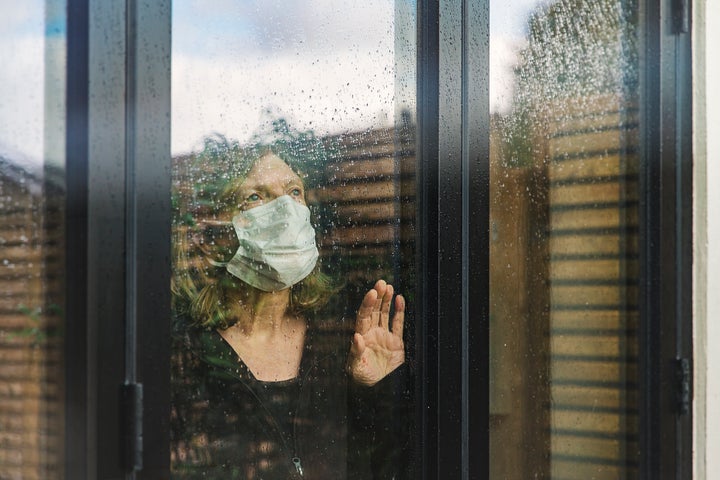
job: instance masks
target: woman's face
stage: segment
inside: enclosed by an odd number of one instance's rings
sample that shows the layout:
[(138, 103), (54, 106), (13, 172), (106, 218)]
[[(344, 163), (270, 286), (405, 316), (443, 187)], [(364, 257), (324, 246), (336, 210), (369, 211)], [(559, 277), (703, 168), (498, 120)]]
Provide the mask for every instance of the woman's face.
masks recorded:
[(268, 153), (256, 161), (237, 191), (240, 202), (240, 210), (248, 210), (267, 203), (283, 195), (288, 195), (302, 205), (306, 205), (304, 186), (302, 180), (283, 160), (273, 153)]

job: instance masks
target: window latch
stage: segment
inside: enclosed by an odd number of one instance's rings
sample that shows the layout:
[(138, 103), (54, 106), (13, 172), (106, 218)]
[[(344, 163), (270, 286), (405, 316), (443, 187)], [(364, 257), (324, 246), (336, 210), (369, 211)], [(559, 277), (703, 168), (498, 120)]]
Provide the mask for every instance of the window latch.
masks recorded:
[(142, 470), (143, 463), (143, 384), (135, 383), (126, 383), (122, 385), (123, 430), (123, 453), (122, 457), (126, 471), (129, 472)]
[(676, 363), (677, 397), (677, 410), (679, 415), (685, 415), (689, 413), (690, 409), (691, 393), (691, 372), (690, 363), (687, 358), (677, 358)]

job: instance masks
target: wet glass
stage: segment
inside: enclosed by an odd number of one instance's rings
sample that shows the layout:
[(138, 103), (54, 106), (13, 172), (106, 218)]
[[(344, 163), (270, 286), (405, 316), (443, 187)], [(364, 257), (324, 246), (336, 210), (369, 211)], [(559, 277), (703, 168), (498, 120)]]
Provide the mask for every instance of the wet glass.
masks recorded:
[(2, 2), (0, 20), (0, 60), (3, 66), (0, 76), (0, 479), (63, 479), (63, 340), (62, 336), (64, 251), (63, 212), (64, 194), (65, 2), (60, 0), (33, 0), (21, 2)]
[(491, 179), (491, 478), (612, 479), (637, 478), (638, 454), (637, 352), (638, 348), (638, 53), (637, 4), (620, 0), (517, 0), (508, 2), (490, 1)]
[[(412, 476), (408, 463), (413, 399), (407, 396), (412, 342), (405, 342), (406, 362), (374, 386), (361, 386), (349, 380), (345, 369), (360, 303), (379, 278), (388, 282), (406, 299), (405, 332), (411, 331), (414, 277), (415, 3), (406, 0), (364, 2), (294, 1), (246, 2), (174, 2), (172, 7), (173, 305), (171, 464), (173, 478), (341, 478), (374, 470), (381, 478)], [(283, 282), (294, 283), (289, 272), (287, 281), (269, 255), (239, 259), (238, 227), (250, 221), (244, 215), (263, 207), (266, 220), (254, 222), (242, 247), (267, 252), (271, 243), (284, 250), (298, 252), (304, 233), (281, 245), (286, 227), (304, 231), (294, 213), (305, 211), (291, 202), (307, 204), (319, 254), (318, 268), (291, 289), (286, 347), (254, 348), (253, 327), (239, 310), (251, 304), (247, 291), (283, 291)], [(264, 161), (268, 152), (281, 159)]]

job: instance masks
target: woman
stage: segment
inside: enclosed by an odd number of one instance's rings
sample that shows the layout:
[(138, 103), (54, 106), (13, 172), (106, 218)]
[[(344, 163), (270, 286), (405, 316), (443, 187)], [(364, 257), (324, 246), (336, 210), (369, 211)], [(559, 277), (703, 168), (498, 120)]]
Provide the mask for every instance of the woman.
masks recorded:
[[(271, 479), (300, 478), (400, 478), (405, 467), (400, 457), (406, 446), (404, 412), (406, 408), (403, 333), (405, 303), (402, 295), (395, 296), (393, 287), (381, 279), (367, 291), (357, 311), (352, 339), (346, 336), (339, 322), (323, 322), (322, 309), (336, 291), (317, 266), (318, 255), (302, 175), (270, 149), (248, 164), (227, 191), (223, 201), (234, 214), (232, 221), (239, 246), (227, 263), (210, 260), (217, 272), (188, 287), (176, 289), (190, 302), (176, 323), (173, 430), (173, 469), (175, 478)], [(390, 323), (391, 306), (395, 311)]]

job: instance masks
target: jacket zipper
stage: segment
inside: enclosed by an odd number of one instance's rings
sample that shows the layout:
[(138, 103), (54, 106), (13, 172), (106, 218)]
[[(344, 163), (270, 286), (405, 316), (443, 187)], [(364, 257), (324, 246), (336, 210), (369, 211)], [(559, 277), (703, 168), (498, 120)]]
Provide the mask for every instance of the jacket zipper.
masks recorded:
[(303, 391), (304, 387), (307, 383), (307, 379), (315, 366), (311, 365), (305, 373), (301, 376), (300, 381), (298, 399), (298, 403), (295, 410), (293, 421), (293, 447), (294, 455), (291, 459), (295, 467), (298, 474), (301, 478), (304, 477), (304, 472), (298, 452), (297, 433), (298, 415), (301, 410), (301, 404), (303, 397)]
[[(255, 392), (245, 381), (245, 380), (227, 368), (224, 368), (225, 372), (240, 382), (247, 391), (255, 398), (257, 402), (265, 412), (268, 418), (271, 420), (273, 429), (277, 438), (279, 439), (283, 446), (285, 451), (290, 451), (289, 446), (286, 440), (282, 434), (277, 421), (264, 403)], [(293, 419), (293, 454), (291, 460), (296, 470), (300, 477), (303, 477), (303, 471), (300, 459), (296, 454), (297, 446), (296, 436), (295, 432), (296, 428), (297, 410)]]
[(293, 462), (298, 473), (300, 477), (304, 477), (304, 474), (300, 458), (296, 456), (292, 458), (292, 462)]
[[(300, 409), (300, 403), (302, 399), (302, 390), (310, 373), (315, 367), (315, 365), (311, 365), (301, 378), (299, 398), (298, 404), (293, 419), (293, 454), (291, 460), (299, 477), (304, 478), (304, 471), (302, 466), (301, 459), (298, 454), (297, 433), (297, 420)], [(278, 438), (284, 446), (286, 451), (289, 450), (287, 442), (280, 432), (281, 431), (277, 422), (266, 406), (248, 384), (244, 380), (229, 369), (225, 368), (226, 373), (238, 380), (246, 388), (262, 407), (272, 421), (272, 425)]]

